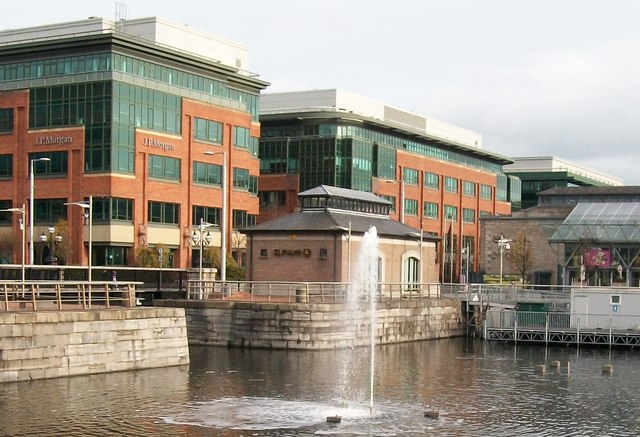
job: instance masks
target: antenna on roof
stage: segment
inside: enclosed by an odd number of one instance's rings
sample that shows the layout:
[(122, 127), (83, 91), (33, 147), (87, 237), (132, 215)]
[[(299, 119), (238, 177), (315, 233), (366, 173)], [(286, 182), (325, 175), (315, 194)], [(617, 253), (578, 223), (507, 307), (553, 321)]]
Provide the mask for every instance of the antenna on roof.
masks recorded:
[(123, 29), (124, 21), (127, 19), (128, 7), (125, 3), (121, 2), (115, 2), (115, 16), (116, 26), (118, 30), (122, 31)]

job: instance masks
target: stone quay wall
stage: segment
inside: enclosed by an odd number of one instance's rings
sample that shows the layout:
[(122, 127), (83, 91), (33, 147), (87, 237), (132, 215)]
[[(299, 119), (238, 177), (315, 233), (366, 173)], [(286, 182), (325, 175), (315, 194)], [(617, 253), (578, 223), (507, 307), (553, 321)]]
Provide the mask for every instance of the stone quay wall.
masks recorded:
[(14, 312), (0, 313), (0, 382), (5, 382), (79, 375), (188, 364), (189, 356), (185, 313), (182, 308), (135, 308), (131, 309), (100, 309), (69, 311)]
[[(164, 300), (158, 304), (185, 307), (189, 344), (263, 348), (316, 350), (368, 345), (370, 338), (370, 308), (364, 308), (352, 314), (344, 304), (298, 303), (277, 303), (225, 301), (174, 301)], [(466, 326), (459, 301), (450, 299), (391, 301), (377, 303), (375, 340), (378, 345), (466, 335)]]

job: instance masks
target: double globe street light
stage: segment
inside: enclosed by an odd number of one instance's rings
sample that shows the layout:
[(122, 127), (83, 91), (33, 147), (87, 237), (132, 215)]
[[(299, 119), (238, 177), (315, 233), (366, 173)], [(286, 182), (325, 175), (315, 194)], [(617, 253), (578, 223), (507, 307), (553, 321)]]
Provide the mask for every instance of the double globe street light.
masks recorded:
[(214, 225), (210, 223), (206, 222), (201, 218), (200, 223), (198, 226), (198, 230), (193, 232), (192, 236), (192, 240), (193, 244), (199, 246), (199, 299), (203, 299), (203, 288), (202, 284), (203, 278), (203, 248), (206, 243), (207, 247), (212, 241), (212, 237), (209, 231), (207, 230), (206, 234), (204, 233), (206, 229)]

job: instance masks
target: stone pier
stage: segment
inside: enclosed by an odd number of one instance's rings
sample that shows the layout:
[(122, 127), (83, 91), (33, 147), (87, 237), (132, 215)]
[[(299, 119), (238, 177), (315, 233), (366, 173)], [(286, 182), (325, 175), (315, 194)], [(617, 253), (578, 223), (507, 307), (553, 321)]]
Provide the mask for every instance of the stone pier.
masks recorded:
[(129, 309), (100, 309), (69, 311), (0, 312), (0, 382), (16, 381), (169, 366), (189, 363), (189, 356), (185, 315), (183, 308), (133, 308)]
[[(188, 334), (190, 344), (284, 349), (297, 349), (316, 350), (368, 345), (370, 337), (370, 323), (369, 310), (364, 308), (356, 319), (361, 320), (357, 327), (353, 325), (345, 304), (301, 303), (276, 303), (209, 300), (202, 301), (164, 300), (157, 304), (169, 306), (180, 306), (185, 308)], [(466, 329), (459, 302), (451, 299), (430, 299), (426, 300), (402, 300), (377, 303), (375, 335), (377, 344), (389, 344), (466, 335)]]

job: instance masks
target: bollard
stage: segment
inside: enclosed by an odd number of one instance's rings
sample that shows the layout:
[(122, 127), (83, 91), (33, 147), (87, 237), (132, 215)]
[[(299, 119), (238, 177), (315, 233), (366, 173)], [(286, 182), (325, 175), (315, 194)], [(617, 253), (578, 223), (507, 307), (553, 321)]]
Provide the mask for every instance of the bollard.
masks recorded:
[(542, 364), (538, 365), (536, 365), (535, 372), (539, 374), (544, 374), (546, 371), (546, 365)]
[(439, 411), (435, 410), (426, 410), (424, 413), (424, 417), (431, 418), (438, 418), (439, 416)]
[(609, 364), (602, 366), (602, 373), (606, 375), (611, 375), (613, 371), (613, 366)]
[(551, 367), (553, 367), (559, 369), (560, 367), (560, 361), (556, 360), (551, 362)]

